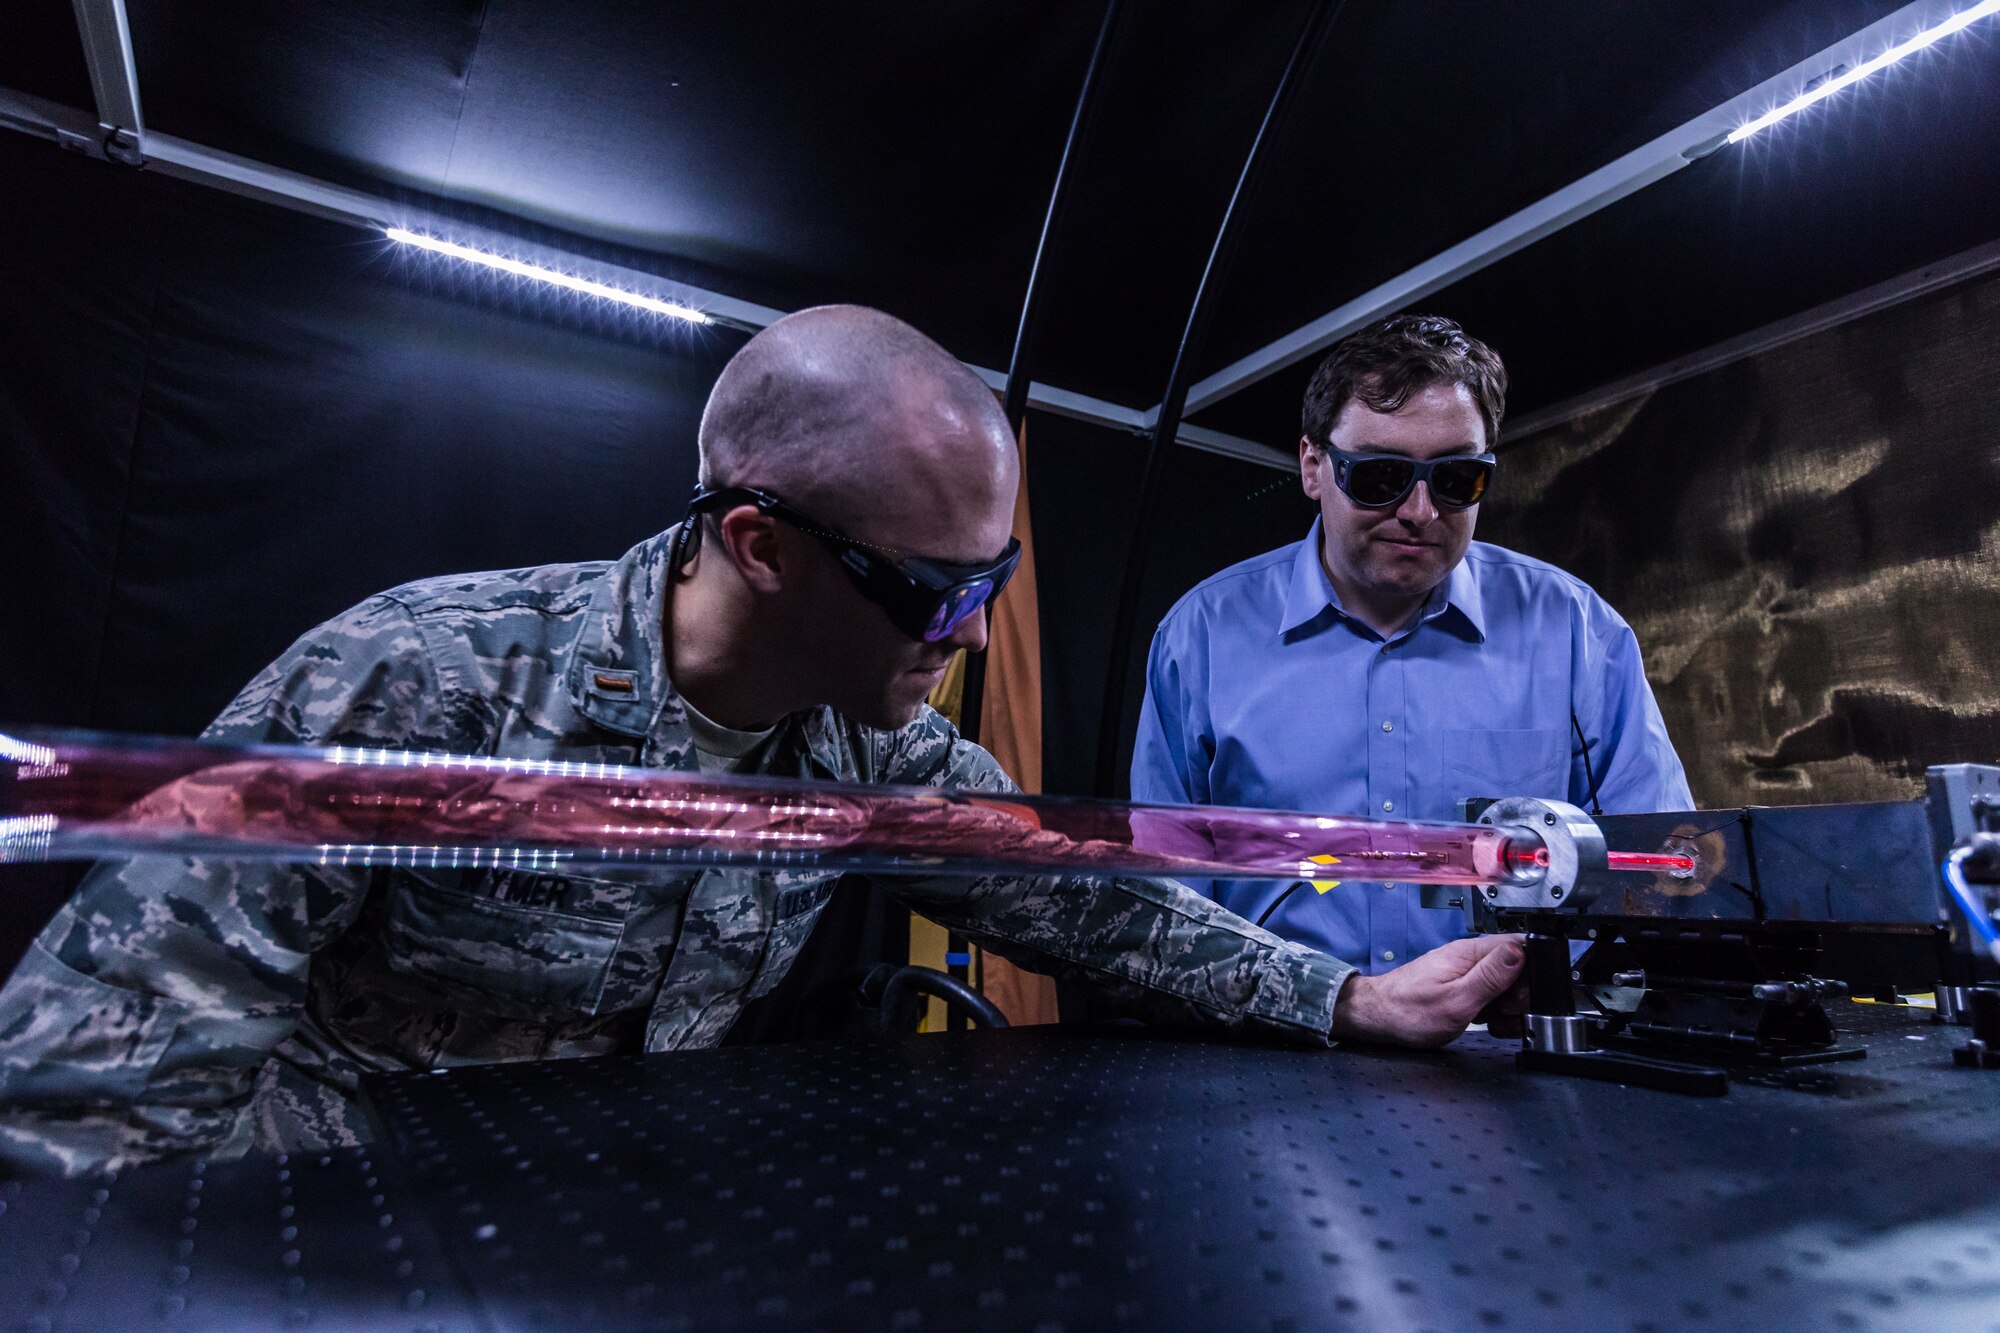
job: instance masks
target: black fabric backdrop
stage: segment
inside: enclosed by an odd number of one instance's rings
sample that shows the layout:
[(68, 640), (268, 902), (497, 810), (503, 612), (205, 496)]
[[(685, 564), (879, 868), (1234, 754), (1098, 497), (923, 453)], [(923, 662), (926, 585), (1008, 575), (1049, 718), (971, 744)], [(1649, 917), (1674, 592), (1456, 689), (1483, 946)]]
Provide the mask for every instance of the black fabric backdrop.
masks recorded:
[[(1050, 793), (1092, 795), (1102, 694), (1120, 577), (1135, 513), (1137, 478), (1144, 442), (1069, 420), (1038, 418), (1031, 427), (1030, 490), (1038, 546), (1044, 679), (1044, 786)], [(1148, 523), (1147, 560), (1120, 731), (1122, 756), (1129, 757), (1143, 696), (1145, 658), (1154, 629), (1174, 602), (1195, 584), (1228, 565), (1303, 537), (1315, 511), (1302, 494), (1295, 474), (1176, 446), (1165, 457), (1157, 501)], [(1114, 795), (1129, 792), (1127, 763), (1121, 759)]]
[(6, 485), (0, 488), (0, 555), (16, 574), (0, 622), (17, 664), (0, 679), (0, 718), (179, 734), (200, 728), (244, 681), (301, 631), (375, 590), (425, 574), (615, 555), (672, 520), (694, 477), (694, 429), (709, 382), (740, 336), (702, 329), (668, 356), (642, 338), (620, 339), (551, 312), (506, 308), (473, 290), (432, 290), (437, 271), (404, 263), (367, 234), (58, 153), (44, 143), (0, 139), (0, 172), (17, 188), (0, 224), (8, 300), (0, 305), (0, 337), (11, 350), (0, 399)]
[[(0, 721), (190, 735), (300, 632), (374, 591), (423, 575), (614, 555), (673, 520), (695, 476), (695, 425), (710, 382), (741, 336), (714, 329), (686, 333), (564, 305), (388, 253), (388, 243), (360, 231), (65, 154), (45, 142), (0, 135), (0, 170), (10, 206), (0, 212), (0, 563), (9, 593), (0, 602)], [(67, 875), (12, 869), (0, 941), (3, 970), (59, 899)]]

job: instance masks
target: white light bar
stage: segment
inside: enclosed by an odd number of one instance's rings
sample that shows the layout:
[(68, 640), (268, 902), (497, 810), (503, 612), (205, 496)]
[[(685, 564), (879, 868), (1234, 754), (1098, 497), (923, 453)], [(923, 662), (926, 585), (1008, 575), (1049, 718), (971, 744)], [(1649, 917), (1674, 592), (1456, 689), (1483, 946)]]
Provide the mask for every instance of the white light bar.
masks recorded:
[(532, 265), (401, 228), (386, 228), (385, 235), (391, 240), (573, 291), (698, 324), (709, 324), (709, 318), (699, 310), (550, 269)]
[(1831, 95), (1984, 18), (2000, 12), (2000, 0), (1982, 0), (1976, 4), (1955, 14), (1943, 23), (1924, 31), (1862, 63), (1833, 75), (1796, 97), (1732, 131), (1725, 142), (1734, 144), (1813, 105)]

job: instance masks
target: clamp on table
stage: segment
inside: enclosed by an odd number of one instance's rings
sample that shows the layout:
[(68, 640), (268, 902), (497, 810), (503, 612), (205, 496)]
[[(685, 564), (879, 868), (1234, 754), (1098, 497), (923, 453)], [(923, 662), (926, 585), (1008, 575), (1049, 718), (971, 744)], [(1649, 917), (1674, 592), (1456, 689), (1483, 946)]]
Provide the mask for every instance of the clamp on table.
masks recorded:
[[(1732, 1068), (1790, 1066), (1862, 1058), (1861, 1049), (1840, 1046), (1824, 1003), (1848, 995), (1845, 982), (1811, 974), (1817, 944), (1809, 934), (1748, 929), (1740, 922), (1668, 921), (1632, 915), (1617, 881), (1601, 873), (1622, 855), (1607, 852), (1603, 828), (1579, 808), (1557, 800), (1513, 798), (1480, 804), (1467, 813), (1546, 851), (1520, 860), (1510, 881), (1469, 891), (1427, 891), (1427, 904), (1461, 907), (1475, 931), (1521, 933), (1525, 938), (1528, 1002), (1519, 1067), (1703, 1096), (1726, 1093)], [(1664, 876), (1691, 880), (1701, 872), (1697, 855), (1692, 869), (1663, 871)], [(1573, 963), (1572, 942), (1590, 941), (1591, 952)]]
[[(1529, 999), (1520, 1066), (1707, 1096), (1725, 1092), (1734, 1071), (1776, 1069), (1862, 1058), (1861, 1049), (1841, 1044), (1827, 1005), (1852, 993), (1894, 1004), (1908, 993), (1935, 990), (1938, 1020), (1974, 1029), (1954, 1058), (1960, 1066), (2000, 1070), (2000, 766), (1957, 764), (1930, 768), (1922, 800), (1591, 817), (1562, 801), (1520, 799), (1468, 802), (1466, 816), (1509, 834), (1508, 878), (1487, 887), (1427, 887), (1425, 905), (1460, 909), (1474, 932), (1524, 935)], [(1649, 854), (1663, 867), (1651, 877), (1603, 872), (1637, 869)], [(1658, 848), (1656, 853), (1607, 852), (1606, 845)], [(1571, 948), (1585, 941), (1590, 950), (1572, 963)]]

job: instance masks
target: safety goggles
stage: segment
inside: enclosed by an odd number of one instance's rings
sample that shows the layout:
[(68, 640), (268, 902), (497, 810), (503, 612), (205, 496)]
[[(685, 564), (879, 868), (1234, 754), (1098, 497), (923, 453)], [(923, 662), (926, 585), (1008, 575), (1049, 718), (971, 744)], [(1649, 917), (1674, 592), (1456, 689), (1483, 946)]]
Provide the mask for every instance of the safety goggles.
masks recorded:
[(1426, 483), (1433, 501), (1442, 509), (1461, 510), (1481, 502), (1497, 466), (1492, 452), (1473, 456), (1458, 455), (1422, 461), (1399, 455), (1349, 453), (1328, 445), (1325, 451), (1336, 460), (1334, 481), (1355, 504), (1373, 509), (1399, 506), (1419, 481)]
[(750, 505), (815, 538), (835, 557), (861, 595), (884, 610), (893, 624), (914, 639), (933, 643), (948, 638), (962, 623), (997, 597), (1012, 575), (1020, 559), (1020, 542), (1013, 538), (995, 561), (967, 564), (912, 557), (899, 560), (809, 518), (770, 493), (754, 487), (740, 486), (711, 489), (697, 488), (674, 549), (672, 563), (677, 570), (698, 545), (699, 514)]

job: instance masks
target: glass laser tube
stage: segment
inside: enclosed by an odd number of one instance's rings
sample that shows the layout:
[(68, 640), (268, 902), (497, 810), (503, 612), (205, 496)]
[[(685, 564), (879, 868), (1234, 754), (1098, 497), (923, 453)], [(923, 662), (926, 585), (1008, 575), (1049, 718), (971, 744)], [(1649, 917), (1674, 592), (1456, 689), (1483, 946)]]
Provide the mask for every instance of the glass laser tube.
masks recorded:
[[(1533, 832), (1466, 824), (1391, 821), (1227, 808), (1159, 806), (941, 789), (833, 784), (761, 777), (711, 775), (571, 762), (480, 758), (348, 748), (237, 747), (70, 732), (0, 734), (0, 862), (169, 854), (327, 864), (544, 867), (566, 863), (747, 866), (976, 874), (1101, 874), (1488, 884), (1533, 871), (1547, 856)], [(1669, 858), (1649, 857), (1643, 869), (1666, 869)]]

